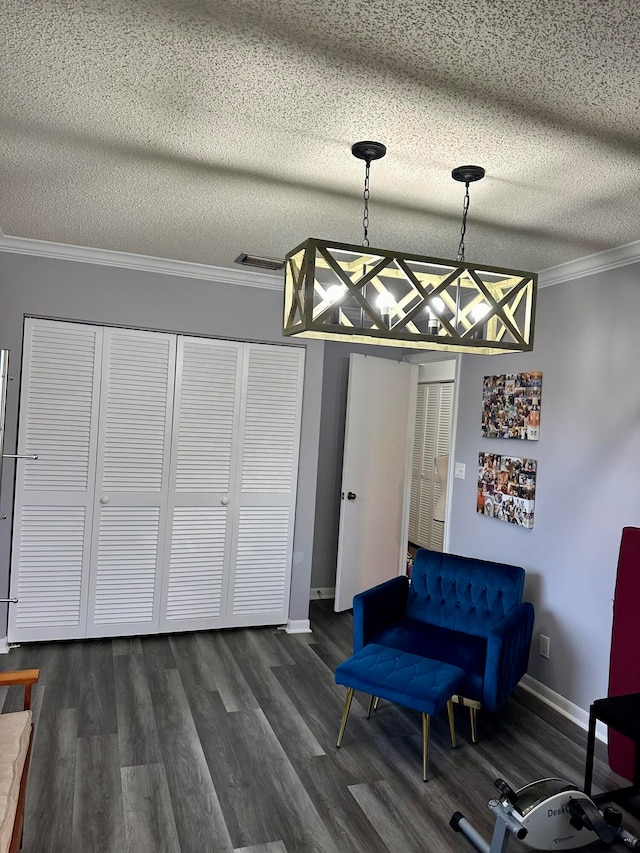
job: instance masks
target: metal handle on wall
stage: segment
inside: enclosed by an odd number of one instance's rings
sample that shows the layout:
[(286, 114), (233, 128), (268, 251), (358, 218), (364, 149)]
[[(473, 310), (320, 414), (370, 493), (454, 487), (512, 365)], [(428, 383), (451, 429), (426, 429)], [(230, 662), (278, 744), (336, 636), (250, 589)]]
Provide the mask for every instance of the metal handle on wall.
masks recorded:
[(31, 459), (36, 460), (40, 457), (36, 454), (2, 454), (2, 458), (26, 459)]
[(2, 463), (5, 428), (8, 379), (9, 359), (9, 350), (5, 349), (0, 349), (0, 479), (2, 472)]

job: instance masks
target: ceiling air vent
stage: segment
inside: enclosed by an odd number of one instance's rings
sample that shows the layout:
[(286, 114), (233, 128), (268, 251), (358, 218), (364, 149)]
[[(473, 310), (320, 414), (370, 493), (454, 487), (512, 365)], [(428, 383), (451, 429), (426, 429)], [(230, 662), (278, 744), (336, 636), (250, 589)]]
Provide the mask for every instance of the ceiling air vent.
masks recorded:
[(273, 270), (275, 271), (283, 269), (285, 265), (284, 259), (278, 259), (251, 255), (243, 253), (235, 259), (235, 263), (247, 266), (256, 267), (262, 269)]

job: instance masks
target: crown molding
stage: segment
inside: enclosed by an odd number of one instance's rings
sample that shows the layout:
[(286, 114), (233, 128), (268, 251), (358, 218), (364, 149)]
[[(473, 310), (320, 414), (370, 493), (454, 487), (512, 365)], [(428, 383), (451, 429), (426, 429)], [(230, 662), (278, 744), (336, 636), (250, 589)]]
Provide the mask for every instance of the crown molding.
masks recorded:
[(538, 287), (540, 288), (558, 284), (613, 269), (640, 261), (640, 240), (570, 261), (541, 271), (538, 275)]
[[(0, 231), (0, 251), (110, 266), (222, 283), (258, 287), (280, 291), (282, 287), (282, 275), (243, 269), (235, 269), (103, 249), (70, 245), (28, 238), (5, 235)], [(543, 288), (613, 269), (640, 261), (640, 244), (639, 240), (542, 270), (538, 275), (538, 287)]]
[(89, 263), (204, 280), (219, 283), (258, 287), (281, 291), (283, 286), (282, 275), (272, 274), (250, 270), (225, 268), (209, 265), (128, 253), (112, 250), (91, 248), (5, 235), (0, 232), (0, 251), (34, 256)]

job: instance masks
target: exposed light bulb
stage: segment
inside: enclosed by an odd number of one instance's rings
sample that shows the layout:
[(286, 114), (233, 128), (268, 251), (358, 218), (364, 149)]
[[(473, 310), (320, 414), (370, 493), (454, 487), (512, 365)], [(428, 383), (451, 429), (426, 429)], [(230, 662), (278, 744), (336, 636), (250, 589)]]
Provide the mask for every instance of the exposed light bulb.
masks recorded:
[(430, 301), (430, 305), (427, 309), (429, 319), (428, 322), (428, 333), (436, 335), (440, 329), (440, 322), (434, 311), (434, 309), (441, 313), (445, 310), (445, 304), (441, 297), (435, 296)]
[(485, 302), (481, 302), (475, 306), (471, 310), (471, 315), (475, 323), (483, 319), (490, 310), (489, 306)]
[[(490, 310), (489, 306), (484, 302), (480, 302), (471, 309), (470, 313), (474, 323), (478, 323), (482, 321), (489, 312)], [(483, 325), (477, 329), (473, 338), (482, 340), (487, 328)]]
[(341, 297), (343, 293), (343, 289), (340, 285), (334, 284), (329, 287), (326, 292), (326, 298), (332, 302), (336, 301), (337, 299)]
[(384, 292), (378, 295), (377, 302), (377, 307), (385, 312), (389, 312), (390, 308), (395, 305), (395, 301), (392, 295), (387, 292)]
[(395, 300), (389, 292), (384, 291), (377, 296), (376, 304), (381, 314), (382, 321), (385, 325), (385, 328), (390, 328), (391, 322), (391, 310), (396, 304)]

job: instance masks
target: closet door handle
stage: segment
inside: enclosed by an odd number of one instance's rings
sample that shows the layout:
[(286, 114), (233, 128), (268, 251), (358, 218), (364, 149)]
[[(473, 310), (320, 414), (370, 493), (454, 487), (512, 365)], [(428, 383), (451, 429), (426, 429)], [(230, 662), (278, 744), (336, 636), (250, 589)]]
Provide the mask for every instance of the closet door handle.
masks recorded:
[(225, 506), (227, 506), (229, 503), (229, 498), (228, 496), (224, 496), (221, 500), (221, 504)]
[(103, 505), (109, 504), (110, 500), (109, 496), (103, 495), (102, 497), (101, 495), (100, 502)]

